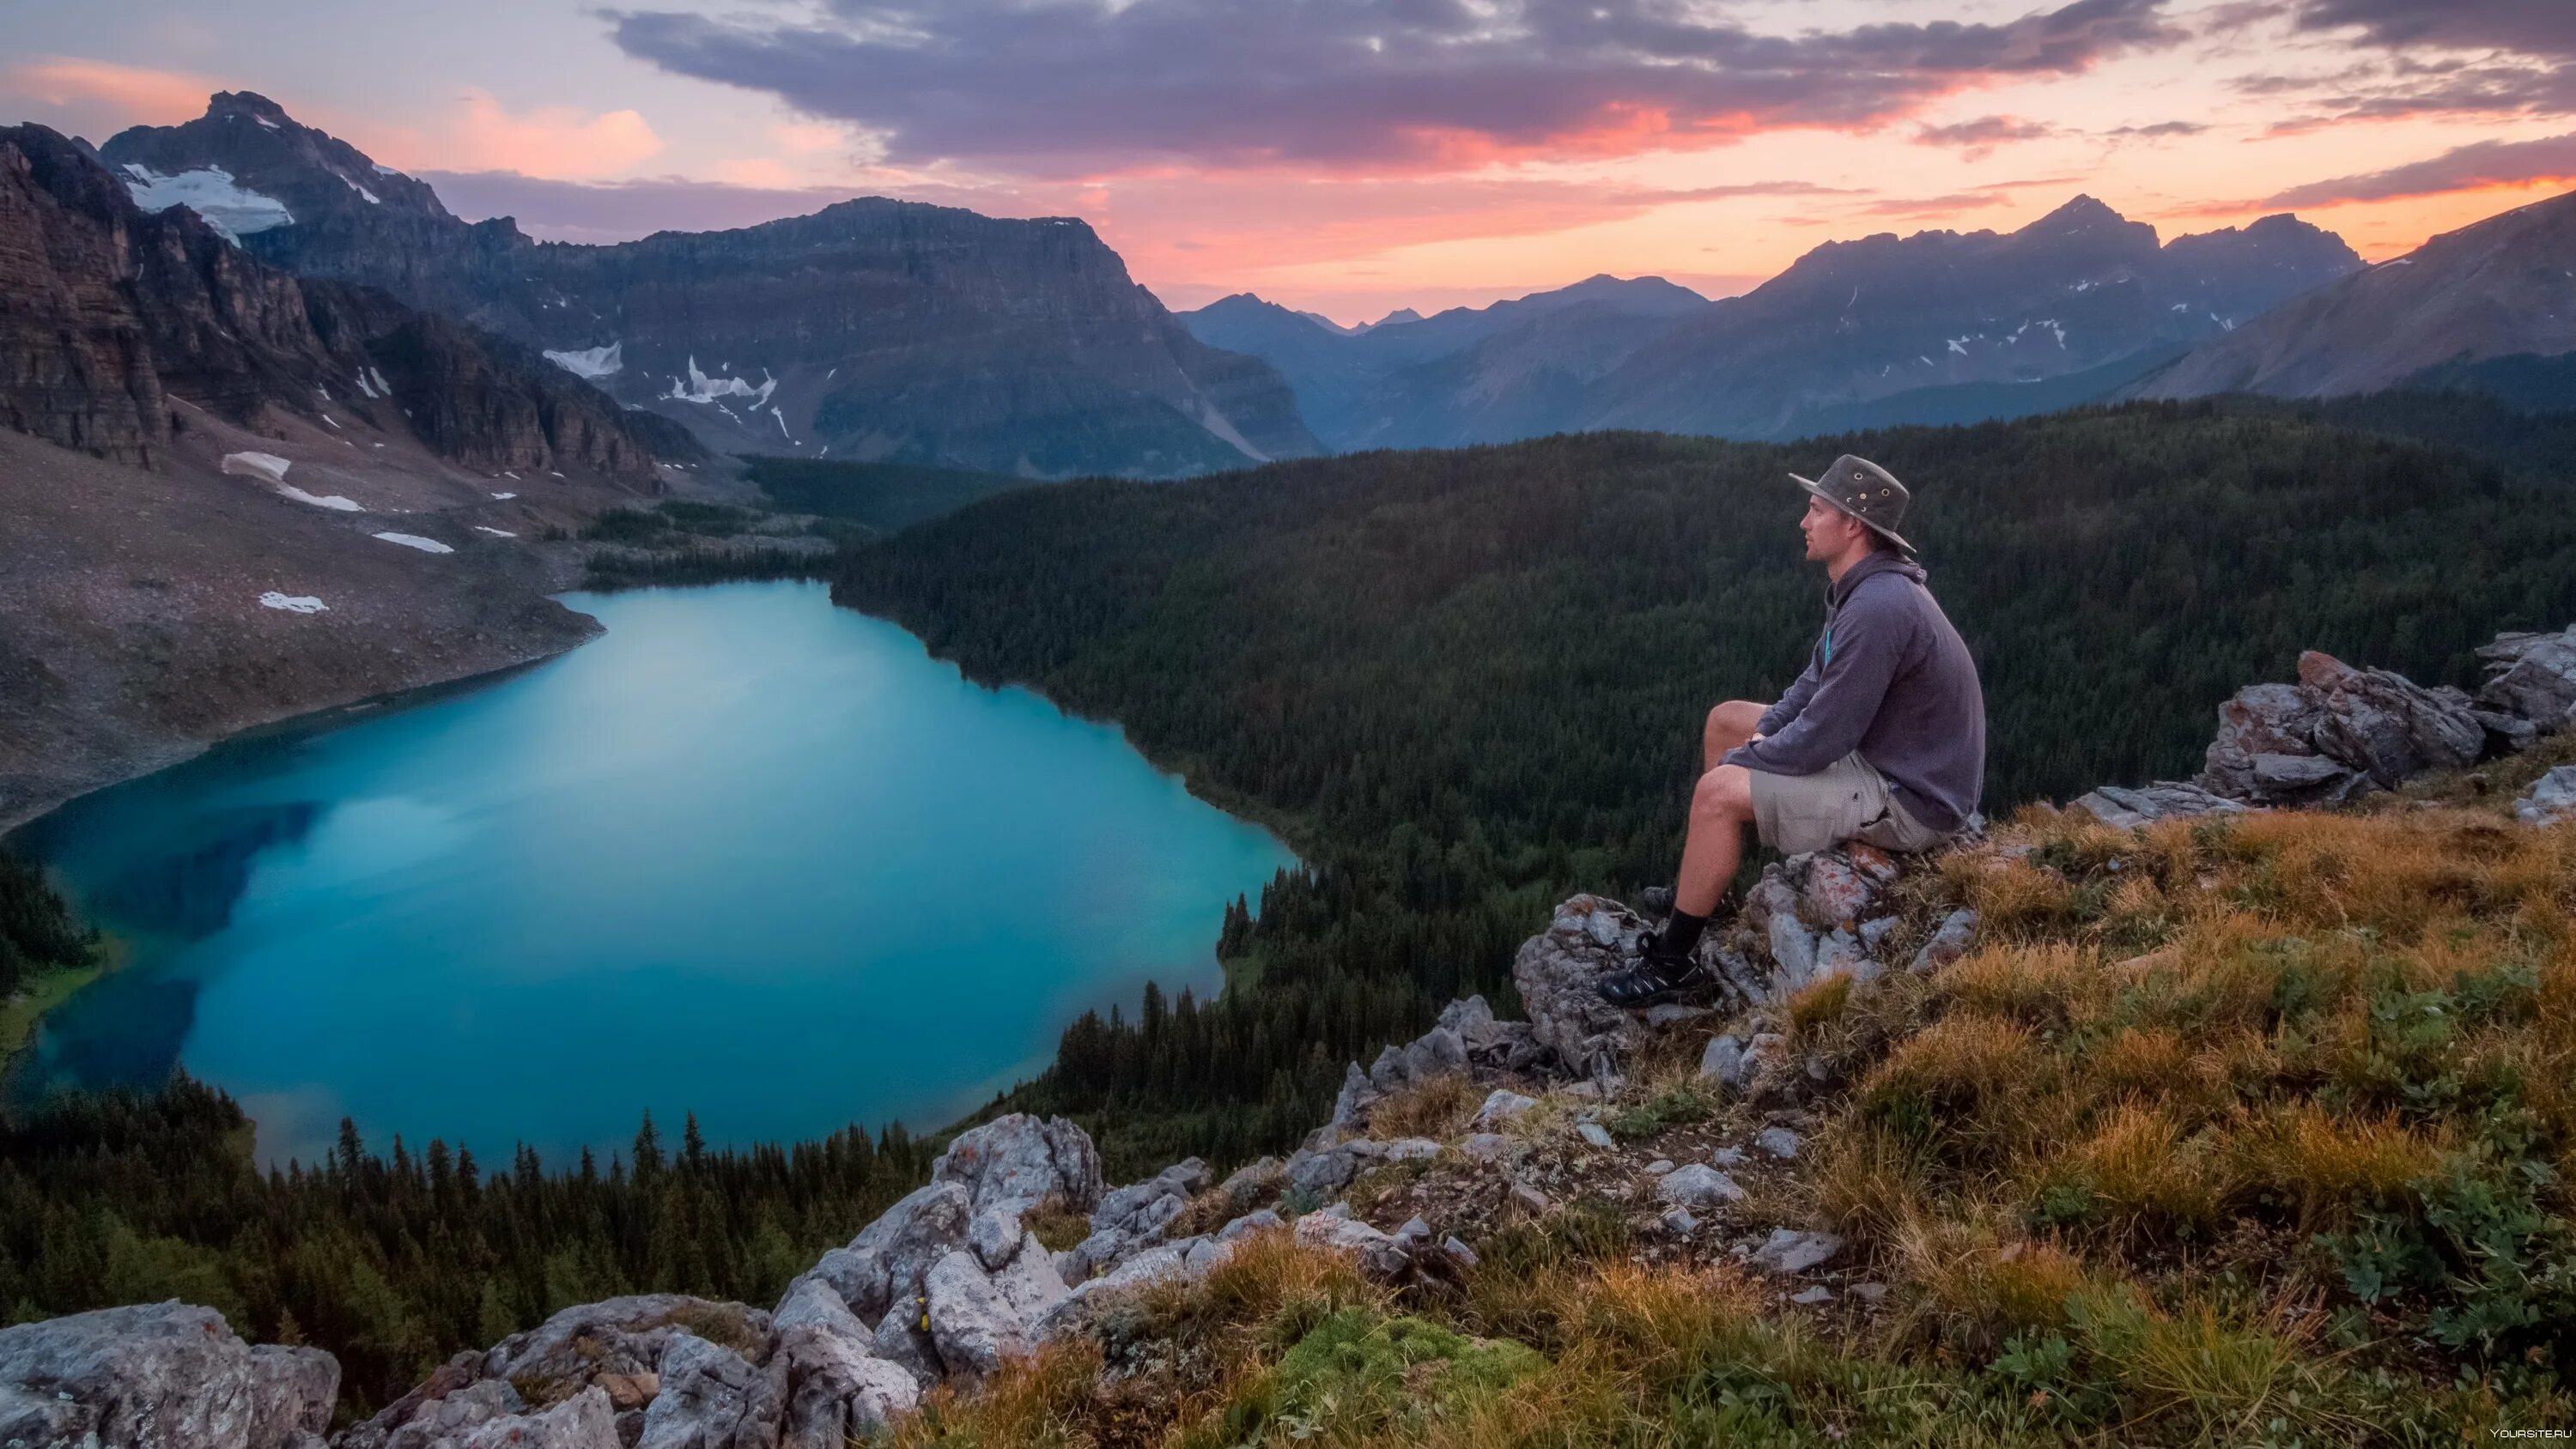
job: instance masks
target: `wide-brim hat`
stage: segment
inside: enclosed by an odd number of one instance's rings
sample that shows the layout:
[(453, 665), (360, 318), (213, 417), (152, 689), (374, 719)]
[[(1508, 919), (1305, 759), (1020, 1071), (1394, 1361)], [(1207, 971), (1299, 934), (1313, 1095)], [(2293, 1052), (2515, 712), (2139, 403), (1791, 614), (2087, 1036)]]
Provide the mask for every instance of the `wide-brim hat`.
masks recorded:
[(1887, 470), (1867, 460), (1848, 454), (1839, 457), (1815, 480), (1792, 473), (1788, 475), (1805, 490), (1850, 515), (1907, 553), (1916, 551), (1897, 531), (1910, 498), (1908, 490)]

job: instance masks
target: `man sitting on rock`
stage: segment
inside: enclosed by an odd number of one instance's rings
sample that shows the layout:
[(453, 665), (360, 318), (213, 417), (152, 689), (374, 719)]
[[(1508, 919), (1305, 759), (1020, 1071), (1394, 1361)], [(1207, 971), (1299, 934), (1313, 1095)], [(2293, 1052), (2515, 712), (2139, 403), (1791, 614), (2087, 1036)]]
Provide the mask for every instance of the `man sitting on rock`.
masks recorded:
[(1601, 981), (1602, 998), (1625, 1008), (1674, 999), (1690, 987), (1692, 952), (1741, 863), (1744, 827), (1754, 825), (1762, 842), (1788, 855), (1821, 850), (1854, 838), (1893, 852), (1924, 852), (1961, 828), (1980, 798), (1985, 748), (1983, 697), (1970, 653), (1925, 586), (1925, 573), (1897, 531), (1910, 495), (1894, 477), (1872, 462), (1845, 454), (1815, 481), (1791, 475), (1811, 496), (1801, 524), (1808, 559), (1823, 565), (1828, 578), (1825, 626), (1805, 670), (1775, 705), (1729, 700), (1710, 711), (1704, 733), (1704, 771), (1695, 788), (1684, 852), (1667, 925), (1644, 939), (1640, 964)]

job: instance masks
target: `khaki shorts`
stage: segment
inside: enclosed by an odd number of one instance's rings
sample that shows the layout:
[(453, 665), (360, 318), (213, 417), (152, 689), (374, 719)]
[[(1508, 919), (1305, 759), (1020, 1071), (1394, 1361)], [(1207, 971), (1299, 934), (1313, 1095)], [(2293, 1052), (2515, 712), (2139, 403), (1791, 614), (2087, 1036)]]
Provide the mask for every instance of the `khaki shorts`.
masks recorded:
[(1800, 776), (1750, 770), (1755, 821), (1761, 841), (1786, 854), (1812, 853), (1854, 838), (1892, 852), (1913, 853), (1930, 849), (1945, 837), (1916, 821), (1893, 797), (1884, 776), (1855, 751), (1817, 773)]

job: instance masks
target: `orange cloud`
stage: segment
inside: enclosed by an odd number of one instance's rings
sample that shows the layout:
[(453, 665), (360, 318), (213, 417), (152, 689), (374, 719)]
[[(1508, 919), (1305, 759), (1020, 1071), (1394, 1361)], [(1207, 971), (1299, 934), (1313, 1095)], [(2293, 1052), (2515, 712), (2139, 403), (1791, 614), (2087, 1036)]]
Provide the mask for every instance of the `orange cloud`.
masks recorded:
[(193, 119), (204, 111), (210, 93), (226, 87), (201, 76), (74, 57), (43, 57), (8, 67), (0, 81), (8, 91), (59, 109), (84, 102), (104, 104), (126, 118), (126, 123), (173, 124)]
[(550, 105), (514, 112), (486, 91), (469, 88), (461, 95), (459, 112), (452, 118), (423, 127), (403, 127), (386, 132), (372, 145), (359, 142), (380, 160), (411, 170), (430, 169), (506, 171), (553, 180), (591, 180), (617, 175), (662, 151), (663, 143), (641, 114), (631, 108), (593, 114), (571, 106)]

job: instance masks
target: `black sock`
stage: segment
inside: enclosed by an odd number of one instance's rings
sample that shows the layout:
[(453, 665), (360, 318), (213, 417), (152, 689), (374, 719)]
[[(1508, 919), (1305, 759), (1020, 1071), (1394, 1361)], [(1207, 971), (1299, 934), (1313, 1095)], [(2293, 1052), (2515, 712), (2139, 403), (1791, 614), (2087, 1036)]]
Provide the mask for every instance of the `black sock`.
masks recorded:
[(1687, 956), (1697, 944), (1710, 920), (1709, 916), (1688, 914), (1676, 906), (1670, 913), (1667, 922), (1657, 938), (1657, 953)]

